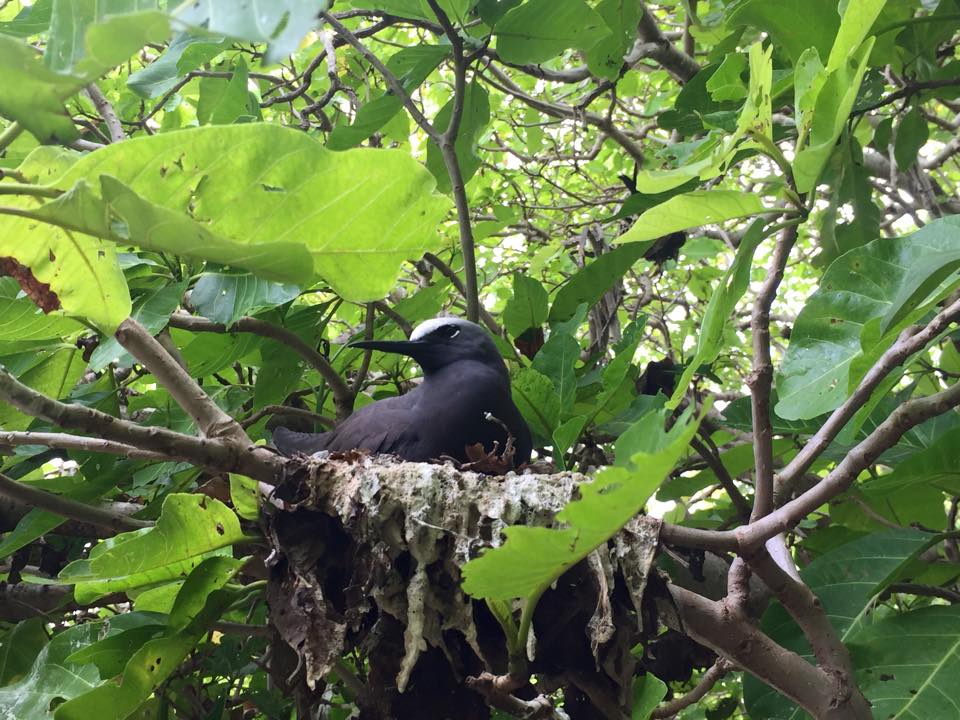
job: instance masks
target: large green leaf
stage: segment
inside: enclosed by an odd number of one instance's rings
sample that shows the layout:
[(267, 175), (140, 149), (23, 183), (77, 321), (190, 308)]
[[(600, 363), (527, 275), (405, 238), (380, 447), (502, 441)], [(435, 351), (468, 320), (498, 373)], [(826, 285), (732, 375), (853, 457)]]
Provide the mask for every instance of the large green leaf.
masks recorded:
[(531, 596), (550, 585), (554, 580), (615, 534), (639, 511), (685, 451), (699, 424), (699, 420), (691, 420), (689, 411), (667, 432), (659, 430), (656, 452), (635, 454), (633, 463), (642, 470), (634, 471), (619, 467), (609, 467), (599, 472), (593, 481), (580, 487), (580, 498), (569, 503), (556, 517), (562, 528), (511, 526), (505, 530), (506, 540), (502, 546), (488, 550), (463, 568), (463, 589), (474, 597), (504, 600)]
[(200, 314), (216, 322), (231, 326), (241, 317), (262, 309), (284, 304), (299, 296), (299, 287), (293, 285), (270, 282), (249, 274), (238, 275), (234, 274), (206, 273), (200, 277), (191, 292), (190, 303)]
[(524, 4), (507, 12), (496, 25), (497, 52), (504, 61), (514, 63), (541, 63), (554, 57), (568, 48), (587, 50), (611, 31), (602, 17), (583, 0), (530, 0)]
[(38, 347), (62, 340), (68, 340), (85, 329), (81, 324), (71, 319), (55, 314), (44, 314), (30, 299), (17, 297), (19, 288), (13, 278), (0, 278), (0, 354), (6, 355)]
[(561, 406), (560, 397), (551, 379), (533, 368), (521, 368), (511, 377), (512, 398), (533, 432), (542, 439), (549, 440), (560, 422)]
[(237, 597), (235, 593), (221, 589), (243, 564), (244, 560), (222, 557), (208, 559), (194, 569), (180, 588), (170, 615), (170, 623), (166, 633), (143, 644), (126, 663), (120, 682), (107, 682), (65, 703), (56, 710), (56, 720), (85, 720), (91, 717), (108, 717), (125, 718), (137, 709), (152, 693), (156, 687), (170, 676), (196, 646), (202, 635), (210, 630), (210, 626)]
[(303, 133), (277, 126), (249, 124), (194, 129), (138, 138), (103, 148), (77, 162), (55, 185), (65, 190), (81, 179), (100, 184), (101, 208), (93, 191), (76, 188), (77, 201), (70, 211), (40, 207), (37, 214), (64, 224), (86, 223), (83, 229), (146, 248), (245, 268), (271, 279), (305, 285), (322, 277), (347, 300), (366, 301), (383, 297), (395, 284), (401, 263), (441, 244), (435, 228), (449, 207), (449, 200), (433, 192), (433, 177), (403, 151), (361, 148), (334, 154)]
[(217, 56), (224, 48), (225, 42), (213, 42), (207, 33), (196, 33), (182, 32), (177, 35), (158, 58), (140, 70), (130, 74), (127, 80), (127, 86), (140, 96), (148, 98), (159, 97), (173, 88), (181, 77)]
[(616, 239), (617, 243), (629, 243), (652, 240), (677, 231), (738, 218), (750, 217), (769, 211), (763, 205), (759, 196), (746, 192), (726, 190), (706, 190), (690, 192), (675, 196), (641, 214), (632, 227)]
[[(48, 396), (57, 399), (65, 397), (74, 387), (80, 379), (86, 366), (77, 347), (54, 345), (42, 351), (27, 353), (18, 358), (9, 356), (0, 360), (0, 365), (25, 363), (27, 367), (24, 371), (18, 372), (16, 367), (8, 368), (19, 381)], [(25, 430), (34, 419), (22, 413), (11, 405), (3, 402), (0, 406), (0, 428), (10, 431)]]
[[(811, 418), (834, 409), (841, 404), (860, 375), (860, 363), (854, 364), (863, 356), (874, 357), (891, 343), (893, 334), (906, 318), (912, 315), (931, 290), (960, 265), (960, 216), (950, 216), (932, 222), (912, 235), (891, 239), (879, 239), (845, 254), (829, 266), (817, 292), (812, 295), (797, 318), (777, 381), (779, 397), (776, 413), (786, 419)], [(881, 323), (886, 323), (887, 331), (880, 336)]]
[(145, 44), (164, 42), (169, 35), (169, 19), (158, 8), (158, 0), (112, 0), (106, 3), (99, 0), (54, 0), (50, 25), (50, 32), (44, 54), (45, 64), (56, 72), (91, 79), (108, 69), (125, 61)]
[(836, 143), (848, 120), (849, 114), (854, 105), (873, 45), (874, 38), (869, 38), (861, 48), (839, 67), (832, 71), (825, 69), (821, 72), (823, 79), (813, 81), (818, 84), (822, 82), (810, 115), (809, 143), (798, 142), (798, 151), (792, 163), (797, 189), (804, 193), (810, 191), (816, 184), (829, 157), (834, 151)]
[(110, 592), (123, 591), (174, 579), (196, 567), (211, 553), (230, 546), (244, 538), (237, 516), (220, 501), (203, 495), (171, 494), (165, 498), (156, 526), (147, 530), (125, 533), (99, 544), (91, 551), (89, 559), (71, 562), (59, 575), (60, 582), (75, 584), (75, 596), (79, 602), (88, 602)]
[(871, 703), (874, 717), (895, 720), (954, 718), (960, 707), (960, 690), (956, 681), (960, 674), (960, 607), (955, 605), (924, 608), (882, 619), (854, 637), (851, 648), (860, 687)]
[(641, 12), (640, 4), (631, 0), (601, 0), (595, 8), (606, 24), (608, 31), (586, 54), (588, 65), (595, 75), (611, 80), (617, 80), (623, 65), (624, 56), (631, 48), (636, 35)]
[(730, 4), (726, 21), (729, 26), (748, 25), (769, 33), (777, 46), (782, 47), (795, 63), (806, 48), (815, 47), (824, 57), (832, 45), (840, 23), (835, 0), (780, 0), (774, 4), (766, 0), (747, 0), (743, 2)]
[(0, 716), (18, 720), (52, 720), (56, 706), (65, 699), (69, 699), (88, 691), (100, 682), (100, 676), (96, 665), (67, 662), (67, 657), (97, 640), (103, 623), (86, 623), (76, 625), (56, 635), (37, 656), (28, 673), (17, 682), (0, 688)]
[[(459, 164), (463, 182), (467, 183), (481, 166), (481, 161), (477, 153), (477, 143), (490, 118), (489, 94), (479, 82), (475, 81), (467, 86), (464, 96), (462, 116), (455, 144), (455, 151)], [(444, 192), (450, 192), (452, 188), (450, 177), (438, 145), (432, 141), (428, 143), (426, 164), (436, 179), (438, 189)], [(435, 126), (442, 131), (448, 127), (453, 109), (454, 102), (452, 98), (438, 113), (434, 121)]]
[(25, 677), (33, 665), (37, 657), (47, 645), (48, 637), (44, 626), (46, 621), (41, 617), (35, 617), (21, 621), (7, 630), (0, 639), (0, 687), (19, 681)]
[(502, 319), (507, 332), (513, 337), (517, 337), (527, 330), (533, 328), (540, 328), (547, 319), (548, 311), (548, 294), (539, 281), (521, 272), (514, 272), (513, 277), (513, 294), (507, 302), (502, 313)]
[(576, 339), (571, 334), (554, 330), (549, 338), (533, 359), (532, 367), (550, 379), (560, 400), (561, 414), (566, 413), (573, 405), (576, 389), (576, 378), (574, 369), (580, 353), (580, 346)]
[[(869, 622), (873, 598), (898, 577), (899, 571), (936, 540), (936, 536), (911, 529), (896, 529), (873, 534), (843, 545), (814, 560), (800, 575), (820, 600), (832, 624), (845, 642), (855, 638)], [(803, 717), (802, 712), (769, 687), (750, 677), (745, 680), (745, 698), (751, 718), (797, 719)], [(762, 629), (780, 644), (807, 657), (812, 655), (800, 630), (780, 604), (773, 604), (762, 619)]]
[(18, 122), (41, 142), (60, 141), (68, 142), (77, 137), (77, 131), (63, 102), (81, 85), (74, 78), (57, 74), (44, 66), (41, 58), (27, 44), (6, 35), (0, 35), (0, 70), (5, 80), (0, 86), (0, 114)]

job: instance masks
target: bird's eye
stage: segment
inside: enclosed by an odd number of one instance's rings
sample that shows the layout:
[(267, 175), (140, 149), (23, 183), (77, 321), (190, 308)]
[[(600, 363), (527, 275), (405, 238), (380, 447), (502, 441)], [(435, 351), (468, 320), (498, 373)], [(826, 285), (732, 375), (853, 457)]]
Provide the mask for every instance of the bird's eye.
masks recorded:
[(450, 339), (456, 337), (460, 333), (460, 329), (456, 325), (452, 324), (448, 324), (442, 326), (437, 329), (436, 333), (445, 338)]

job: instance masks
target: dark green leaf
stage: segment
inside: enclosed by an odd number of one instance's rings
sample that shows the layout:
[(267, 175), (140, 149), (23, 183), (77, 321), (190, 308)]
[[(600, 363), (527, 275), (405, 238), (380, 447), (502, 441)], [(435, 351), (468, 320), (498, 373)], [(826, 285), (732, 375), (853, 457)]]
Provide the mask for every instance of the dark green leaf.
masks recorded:
[(512, 279), (513, 283), (513, 294), (507, 302), (502, 314), (503, 323), (510, 336), (517, 337), (528, 329), (541, 327), (548, 317), (548, 294), (539, 281), (522, 272), (515, 272)]
[(614, 283), (630, 269), (643, 255), (650, 244), (635, 243), (616, 248), (602, 255), (571, 277), (556, 293), (548, 317), (551, 324), (573, 317), (579, 306), (583, 304), (591, 308)]
[(541, 63), (554, 57), (568, 48), (587, 50), (603, 38), (609, 29), (601, 16), (587, 5), (583, 0), (527, 0), (529, 1), (505, 14), (496, 25), (497, 52), (504, 61), (517, 64)]
[(259, 310), (284, 304), (296, 298), (300, 291), (296, 285), (284, 284), (267, 281), (250, 274), (239, 275), (215, 273), (205, 273), (199, 278), (190, 295), (190, 303), (198, 313), (216, 322), (231, 326), (241, 317), (253, 314)]

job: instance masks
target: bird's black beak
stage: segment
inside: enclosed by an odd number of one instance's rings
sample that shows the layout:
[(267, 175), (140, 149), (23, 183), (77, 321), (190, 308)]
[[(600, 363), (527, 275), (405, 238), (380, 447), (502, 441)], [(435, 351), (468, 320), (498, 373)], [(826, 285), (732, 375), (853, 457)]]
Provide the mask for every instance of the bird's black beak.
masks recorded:
[(388, 341), (372, 340), (370, 341), (357, 341), (349, 344), (348, 347), (361, 349), (376, 350), (383, 352), (405, 355), (413, 357), (424, 348), (425, 343), (418, 341)]

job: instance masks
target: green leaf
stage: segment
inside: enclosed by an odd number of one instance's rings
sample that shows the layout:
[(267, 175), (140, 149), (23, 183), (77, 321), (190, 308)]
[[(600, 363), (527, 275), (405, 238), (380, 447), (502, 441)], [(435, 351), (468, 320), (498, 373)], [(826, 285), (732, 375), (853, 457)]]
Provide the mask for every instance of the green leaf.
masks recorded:
[(554, 462), (558, 470), (563, 471), (565, 468), (564, 456), (566, 453), (579, 437), (587, 421), (587, 417), (583, 415), (577, 415), (564, 422), (554, 430), (552, 437), (553, 443), (553, 454)]
[(15, 297), (19, 288), (13, 278), (0, 278), (0, 354), (11, 354), (39, 347), (63, 340), (68, 341), (84, 330), (83, 326), (72, 319), (56, 314), (45, 314), (29, 299)]
[(556, 331), (552, 331), (549, 338), (533, 359), (532, 367), (551, 380), (560, 401), (560, 408), (561, 414), (566, 413), (573, 406), (576, 390), (576, 379), (574, 368), (580, 353), (580, 345), (572, 335)]
[[(467, 183), (481, 166), (481, 160), (477, 152), (477, 144), (480, 136), (490, 121), (489, 95), (480, 82), (474, 81), (467, 86), (464, 98), (463, 112), (455, 144), (455, 151), (460, 167), (463, 182)], [(452, 187), (449, 175), (439, 146), (431, 140), (427, 147), (426, 166), (433, 174), (437, 182), (437, 188), (442, 192), (451, 192)], [(453, 110), (454, 101), (452, 98), (438, 113), (434, 121), (435, 126), (442, 130), (447, 129)]]
[(204, 125), (211, 124), (216, 125), (231, 124), (247, 112), (248, 89), (247, 91), (248, 71), (245, 61), (240, 56), (233, 67), (231, 78), (211, 77), (201, 77), (199, 85), (199, 97), (196, 114), (199, 124)]
[[(120, 682), (107, 682), (65, 703), (56, 709), (55, 720), (86, 720), (91, 717), (114, 717), (125, 718), (135, 711), (153, 692), (155, 688), (172, 674), (195, 647), (204, 633), (208, 631), (210, 626), (236, 598), (236, 594), (223, 590), (215, 590), (209, 595), (199, 614), (184, 627), (179, 628), (172, 626), (166, 635), (147, 641), (127, 662)], [(184, 584), (181, 593), (186, 589), (193, 575)]]
[(44, 54), (44, 63), (54, 71), (63, 74), (69, 73), (90, 80), (126, 60), (148, 43), (163, 43), (169, 35), (169, 20), (165, 14), (157, 10), (158, 4), (155, 0), (113, 0), (109, 3), (103, 3), (98, 0), (54, 0), (49, 35)]
[(130, 74), (127, 80), (127, 87), (140, 96), (146, 98), (157, 98), (172, 89), (181, 77), (217, 56), (225, 48), (225, 43), (211, 41), (209, 34), (198, 34), (183, 32), (176, 35), (160, 56), (142, 69)]
[(929, 485), (952, 494), (960, 494), (960, 466), (956, 461), (957, 447), (960, 447), (960, 427), (946, 432), (932, 443), (929, 447), (922, 449), (898, 464), (888, 473), (869, 481), (865, 487), (880, 497), (889, 496), (904, 490), (911, 490), (918, 486)]
[(44, 619), (40, 617), (34, 617), (19, 622), (4, 633), (0, 643), (0, 687), (19, 681), (25, 677), (48, 642)]
[(590, 49), (610, 31), (602, 17), (582, 0), (530, 0), (522, 5), (509, 11), (500, 19), (495, 28), (496, 48), (501, 59), (509, 63), (524, 64), (545, 62), (568, 48)]
[(957, 678), (960, 673), (960, 606), (927, 607), (880, 619), (854, 638), (851, 645), (851, 654), (857, 670), (857, 678), (861, 689), (871, 704), (874, 717), (907, 720), (911, 718), (946, 718), (955, 716), (958, 705)]
[(518, 337), (527, 330), (533, 328), (540, 328), (546, 320), (548, 315), (548, 295), (546, 291), (538, 280), (524, 273), (518, 271), (513, 274), (513, 294), (507, 302), (502, 313), (502, 321), (508, 333), (513, 337)]
[(632, 459), (643, 471), (635, 473), (621, 467), (609, 467), (600, 471), (593, 481), (580, 486), (580, 498), (567, 504), (556, 518), (562, 529), (511, 525), (505, 530), (506, 540), (502, 546), (490, 549), (478, 558), (467, 563), (463, 569), (463, 589), (473, 597), (505, 600), (534, 597), (563, 573), (615, 534), (639, 511), (685, 451), (700, 421), (691, 421), (689, 411), (680, 418), (668, 433), (659, 432), (661, 450), (652, 454), (639, 453)]
[(172, 494), (166, 497), (156, 526), (147, 530), (124, 533), (96, 546), (91, 552), (88, 560), (78, 560), (71, 563), (60, 573), (59, 580), (63, 583), (75, 584), (75, 596), (78, 602), (89, 602), (106, 594), (154, 584), (175, 578), (199, 565), (210, 553), (228, 547), (244, 538), (237, 516), (220, 501), (202, 495)]
[(886, 0), (849, 0), (846, 4), (838, 31), (831, 50), (826, 67), (827, 72), (834, 72), (846, 64), (851, 57), (864, 43), (874, 22), (886, 3)]
[(223, 556), (206, 557), (206, 559), (193, 569), (178, 592), (169, 616), (169, 625), (173, 631), (185, 630), (203, 610), (213, 592), (222, 588), (233, 578), (246, 563), (248, 558), (241, 559)]
[[(346, 299), (360, 302), (381, 298), (394, 287), (402, 262), (441, 245), (435, 229), (450, 206), (449, 200), (433, 192), (433, 178), (403, 150), (362, 149), (333, 153), (303, 133), (276, 125), (247, 124), (199, 128), (136, 138), (98, 150), (76, 163), (56, 185), (69, 189), (79, 179), (98, 181), (108, 210), (125, 224), (127, 238), (113, 235), (117, 224), (91, 222), (86, 231), (107, 232), (118, 242), (243, 268), (270, 279), (308, 286), (320, 276)], [(322, 218), (322, 229), (317, 232), (316, 219)], [(0, 230), (5, 231), (9, 222), (2, 220)]]
[(18, 720), (53, 720), (53, 708), (64, 699), (69, 699), (86, 692), (101, 681), (96, 665), (66, 662), (66, 657), (97, 640), (103, 624), (94, 622), (76, 625), (56, 635), (37, 656), (27, 674), (19, 681), (0, 688), (0, 712), (6, 717)]
[(52, 12), (53, 0), (38, 0), (31, 5), (23, 7), (12, 21), (0, 22), (0, 32), (20, 38), (24, 38), (46, 32), (49, 26)]
[(694, 355), (686, 366), (667, 405), (671, 409), (676, 408), (682, 400), (694, 374), (704, 365), (714, 362), (719, 356), (724, 347), (724, 334), (728, 320), (749, 284), (754, 253), (765, 237), (765, 220), (759, 219), (752, 223), (740, 243), (733, 261), (710, 296), (697, 338), (697, 343)]
[(706, 87), (713, 99), (718, 102), (744, 100), (747, 95), (747, 88), (740, 76), (746, 69), (746, 58), (741, 54), (733, 53), (725, 56), (722, 63), (706, 82)]
[(64, 105), (64, 100), (83, 84), (78, 79), (55, 73), (44, 66), (40, 57), (27, 44), (6, 35), (0, 35), (0, 70), (5, 78), (0, 87), (0, 114), (19, 123), (42, 143), (49, 142), (69, 142), (77, 137), (78, 133)]
[(240, 518), (246, 520), (256, 520), (259, 516), (259, 484), (256, 480), (234, 473), (230, 473), (230, 496), (235, 511)]
[(587, 63), (594, 75), (614, 81), (619, 78), (625, 55), (632, 47), (641, 12), (639, 3), (628, 0), (601, 0), (595, 8), (606, 24), (609, 32), (586, 52)]
[(301, 290), (295, 285), (270, 282), (249, 274), (240, 275), (215, 273), (204, 273), (199, 279), (191, 292), (190, 303), (197, 312), (210, 320), (230, 326), (243, 316), (250, 315), (259, 310), (284, 304), (296, 298)]
[(725, 190), (706, 190), (691, 192), (676, 196), (644, 212), (636, 221), (632, 227), (616, 239), (616, 243), (631, 243), (652, 240), (676, 231), (738, 218), (750, 217), (768, 212), (757, 195), (745, 192)]
[[(829, 66), (823, 71), (825, 75), (813, 109), (810, 115), (811, 119), (809, 143), (804, 146), (798, 141), (798, 151), (792, 165), (797, 187), (801, 194), (810, 191), (815, 185), (845, 126), (858, 93), (863, 76), (868, 66), (868, 59), (873, 46), (874, 38), (869, 38), (860, 49), (838, 68), (831, 71)], [(819, 82), (815, 81), (814, 88)]]
[(613, 284), (629, 270), (643, 255), (651, 243), (646, 244), (633, 244), (616, 248), (602, 255), (574, 275), (562, 285), (554, 298), (548, 317), (551, 324), (569, 319), (574, 316), (579, 306), (585, 304), (588, 308), (593, 306)]
[(635, 678), (633, 685), (633, 705), (631, 713), (631, 720), (648, 720), (652, 712), (665, 697), (667, 692), (667, 687), (665, 683), (648, 671), (645, 675)]
[[(386, 125), (403, 107), (401, 99), (389, 92), (387, 92), (361, 105), (351, 125), (338, 124), (327, 139), (327, 147), (332, 150), (346, 150), (359, 144)], [(426, 79), (449, 53), (449, 47), (441, 45), (416, 45), (401, 50), (390, 57), (386, 64), (387, 68), (397, 77), (405, 91), (410, 94), (420, 87)]]
[(125, 665), (132, 655), (148, 641), (166, 629), (166, 618), (162, 615), (154, 613), (133, 612), (115, 616), (103, 622), (109, 633), (106, 637), (70, 655), (66, 660), (71, 663), (93, 664), (97, 667), (102, 677), (107, 678), (115, 676), (122, 672)]
[[(145, 293), (138, 298), (131, 316), (138, 320), (151, 335), (155, 335), (168, 325), (170, 315), (179, 307), (189, 281), (184, 281), (166, 285)], [(120, 367), (133, 367), (134, 359), (119, 343), (116, 338), (111, 335), (104, 338), (91, 355), (89, 365), (92, 370), (99, 371), (113, 362)]]
[(195, 0), (181, 3), (174, 12), (174, 20), (194, 27), (240, 40), (269, 43), (265, 59), (268, 64), (276, 64), (296, 50), (304, 36), (311, 32), (317, 23), (320, 6), (316, 0), (275, 0), (238, 4), (232, 0)]
[(918, 107), (914, 106), (909, 112), (904, 115), (897, 128), (894, 155), (898, 169), (904, 171), (910, 168), (916, 161), (921, 149), (926, 143), (929, 137), (928, 123)]
[[(44, 394), (55, 399), (63, 398), (70, 392), (80, 379), (84, 371), (84, 363), (80, 353), (76, 347), (53, 345), (50, 350), (40, 351), (29, 355), (30, 368), (21, 373), (11, 370), (19, 381)], [(0, 428), (10, 431), (24, 430), (33, 422), (33, 418), (22, 413), (7, 403), (0, 403)], [(9, 358), (0, 360), (0, 365), (8, 364)]]
[(837, 3), (833, 0), (781, 0), (773, 4), (766, 0), (746, 0), (748, 1), (729, 5), (730, 11), (725, 23), (729, 26), (749, 25), (769, 33), (777, 47), (782, 47), (794, 62), (810, 47), (816, 48), (821, 56), (826, 56), (840, 25), (840, 18), (837, 12)]
[(521, 368), (512, 376), (511, 385), (513, 400), (534, 433), (544, 439), (549, 439), (559, 424), (561, 408), (560, 398), (550, 378), (533, 368)]
[[(824, 275), (819, 289), (808, 300), (798, 317), (777, 380), (779, 399), (775, 413), (787, 420), (811, 418), (834, 409), (842, 403), (861, 373), (851, 374), (851, 369), (861, 356), (876, 356), (889, 346), (897, 329), (920, 305), (927, 296), (960, 262), (960, 217), (950, 216), (932, 222), (914, 234), (899, 238), (882, 238), (847, 253), (831, 264)], [(879, 329), (882, 321), (885, 330), (869, 338), (864, 333), (871, 321)]]

